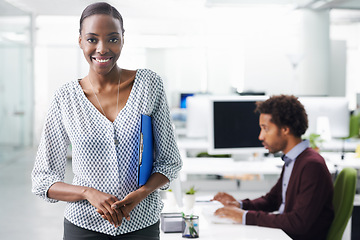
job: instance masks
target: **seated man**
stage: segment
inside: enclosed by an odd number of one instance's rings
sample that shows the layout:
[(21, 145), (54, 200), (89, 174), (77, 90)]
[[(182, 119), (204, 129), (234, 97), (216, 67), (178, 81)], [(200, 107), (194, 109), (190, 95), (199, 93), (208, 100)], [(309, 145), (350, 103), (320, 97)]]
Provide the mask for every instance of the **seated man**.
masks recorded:
[(333, 194), (333, 184), (332, 179), (324, 160), (317, 152), (310, 148), (307, 140), (303, 141), (301, 137), (305, 132), (308, 126), (307, 114), (302, 104), (293, 96), (280, 95), (274, 96), (263, 102), (257, 102), (256, 111), (260, 112), (259, 123), (261, 129), (259, 137), (265, 147), (271, 153), (282, 151), (283, 155), (284, 165), (279, 179), (273, 188), (265, 196), (252, 200), (247, 199), (238, 201), (232, 196), (226, 193), (217, 193), (213, 199), (222, 203), (224, 207), (216, 210), (215, 215), (231, 219), (242, 224), (279, 228), (285, 232), (293, 239), (326, 239), (327, 234), (334, 217), (334, 212), (332, 204)]

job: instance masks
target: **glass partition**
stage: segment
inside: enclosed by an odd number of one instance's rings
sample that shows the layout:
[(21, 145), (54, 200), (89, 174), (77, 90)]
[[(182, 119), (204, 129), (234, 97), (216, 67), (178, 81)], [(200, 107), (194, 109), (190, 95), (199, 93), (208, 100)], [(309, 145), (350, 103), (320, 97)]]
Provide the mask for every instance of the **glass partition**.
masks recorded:
[(33, 69), (32, 24), (32, 15), (14, 7), (4, 1), (0, 1), (0, 72), (0, 161), (8, 155), (32, 144), (32, 133), (33, 119), (32, 115), (33, 109)]

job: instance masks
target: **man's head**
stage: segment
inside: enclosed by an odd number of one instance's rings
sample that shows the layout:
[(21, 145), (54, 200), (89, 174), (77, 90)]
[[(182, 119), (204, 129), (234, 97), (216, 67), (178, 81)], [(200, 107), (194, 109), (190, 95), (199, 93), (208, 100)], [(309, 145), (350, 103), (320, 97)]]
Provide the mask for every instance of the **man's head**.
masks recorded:
[(297, 98), (293, 96), (280, 95), (278, 96), (273, 96), (263, 102), (258, 102), (257, 104), (256, 111), (260, 113), (259, 123), (261, 130), (259, 137), (259, 139), (270, 152), (274, 153), (280, 151), (286, 152), (291, 149), (293, 144), (299, 141), (308, 127), (308, 121), (306, 112), (303, 105), (299, 102)]

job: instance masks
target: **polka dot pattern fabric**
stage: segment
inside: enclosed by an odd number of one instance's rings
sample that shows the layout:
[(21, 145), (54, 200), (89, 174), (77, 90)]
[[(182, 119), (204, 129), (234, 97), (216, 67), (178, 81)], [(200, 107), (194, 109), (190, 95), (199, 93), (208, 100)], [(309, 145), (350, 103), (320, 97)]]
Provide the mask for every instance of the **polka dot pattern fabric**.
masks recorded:
[[(74, 175), (72, 184), (91, 187), (116, 196), (121, 199), (131, 192), (137, 189), (138, 147), (141, 114), (152, 116), (155, 156), (153, 172), (161, 173), (171, 181), (176, 177), (182, 165), (174, 134), (162, 81), (158, 75), (150, 70), (144, 69), (138, 69), (136, 75), (134, 84), (125, 107), (120, 111), (114, 122), (110, 121), (96, 109), (94, 105), (87, 99), (80, 85), (78, 80), (67, 83), (56, 92), (46, 119), (32, 174), (33, 192), (47, 201), (52, 202), (58, 201), (47, 197), (47, 192), (51, 185), (57, 182), (64, 182), (67, 149), (70, 142), (72, 147), (72, 168)], [(156, 223), (159, 219), (163, 205), (158, 191), (154, 191), (130, 213), (131, 221), (123, 220), (122, 225), (116, 228), (98, 214), (95, 209), (87, 200), (67, 203), (64, 217), (79, 227), (115, 236), (141, 229)], [(115, 146), (114, 137), (119, 140), (119, 144)], [(168, 185), (162, 188), (166, 189)]]

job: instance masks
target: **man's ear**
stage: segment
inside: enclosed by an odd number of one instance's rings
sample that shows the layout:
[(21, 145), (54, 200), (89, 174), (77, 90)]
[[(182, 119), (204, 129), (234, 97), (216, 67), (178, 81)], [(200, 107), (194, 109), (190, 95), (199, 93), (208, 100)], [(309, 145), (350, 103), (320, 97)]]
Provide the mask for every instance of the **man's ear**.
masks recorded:
[(81, 35), (79, 35), (79, 40), (78, 38), (79, 46), (82, 50), (82, 42)]
[(286, 136), (286, 135), (290, 134), (290, 128), (287, 126), (285, 126), (281, 128), (282, 133)]

